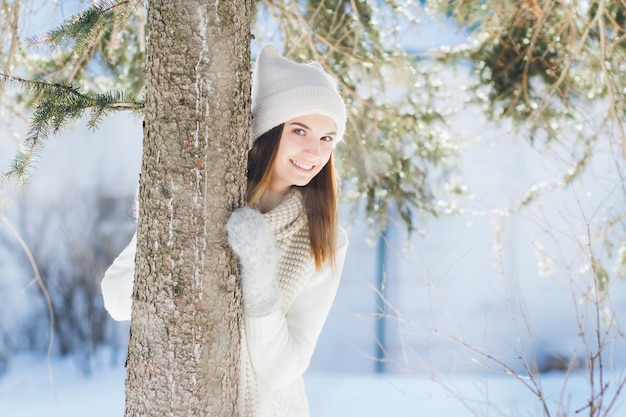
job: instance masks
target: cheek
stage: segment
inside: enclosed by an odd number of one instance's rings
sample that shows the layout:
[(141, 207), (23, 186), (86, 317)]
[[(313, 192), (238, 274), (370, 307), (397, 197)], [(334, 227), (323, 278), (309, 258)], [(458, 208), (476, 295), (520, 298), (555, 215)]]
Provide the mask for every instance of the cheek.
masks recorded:
[(281, 142), (277, 150), (276, 157), (274, 163), (276, 165), (289, 158), (291, 151), (288, 146)]
[(331, 148), (325, 153), (324, 154), (322, 158), (323, 164), (324, 167), (327, 164), (330, 159), (332, 155), (332, 148)]

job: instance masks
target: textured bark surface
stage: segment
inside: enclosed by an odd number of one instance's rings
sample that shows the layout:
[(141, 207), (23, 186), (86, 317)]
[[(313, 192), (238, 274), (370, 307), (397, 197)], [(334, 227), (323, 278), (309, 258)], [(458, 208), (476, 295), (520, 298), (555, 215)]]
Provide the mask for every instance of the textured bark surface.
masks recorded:
[(241, 306), (236, 261), (227, 244), (224, 225), (232, 208), (241, 204), (244, 198), (249, 116), (250, 78), (250, 1), (183, 1), (149, 0), (147, 14), (146, 94), (144, 144), (140, 188), (140, 211), (138, 223), (138, 243), (126, 390), (126, 417), (145, 416), (237, 416)]

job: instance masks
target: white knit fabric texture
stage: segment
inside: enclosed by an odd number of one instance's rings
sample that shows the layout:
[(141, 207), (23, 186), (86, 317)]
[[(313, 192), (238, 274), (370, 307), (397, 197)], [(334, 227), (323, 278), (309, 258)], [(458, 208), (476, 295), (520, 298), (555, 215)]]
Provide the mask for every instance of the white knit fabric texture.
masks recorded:
[[(295, 187), (278, 207), (264, 215), (276, 240), (276, 244), (278, 251), (278, 262), (277, 275), (280, 292), (280, 309), (282, 314), (286, 314), (298, 292), (304, 284), (304, 280), (314, 268), (314, 263), (310, 250), (308, 227), (308, 222), (304, 211), (303, 196)], [(270, 401), (272, 405), (272, 411), (262, 409), (258, 389), (258, 381), (249, 357), (245, 331), (242, 326), (241, 358), (242, 388), (241, 396), (244, 402), (243, 411), (243, 417), (288, 417), (294, 415), (302, 415), (302, 411), (308, 414), (306, 400), (301, 404), (294, 402), (295, 398), (285, 398), (280, 391), (272, 393)], [(294, 407), (306, 409), (298, 412), (289, 411)]]
[(241, 207), (232, 212), (226, 225), (229, 244), (238, 256), (241, 266), (241, 285), (243, 300), (244, 314), (253, 317), (261, 317), (269, 314), (277, 309), (280, 301), (278, 283), (276, 276), (277, 250), (272, 232), (263, 215), (257, 210), (247, 207)]
[(297, 63), (282, 56), (278, 48), (271, 43), (263, 47), (257, 55), (256, 66), (253, 74), (252, 97), (252, 120), (250, 132), (250, 146), (260, 136), (275, 127), (287, 121), (297, 117), (314, 114), (326, 116), (332, 119), (336, 123), (337, 132), (335, 143), (341, 142), (345, 131), (346, 111), (344, 102), (338, 91), (336, 82), (317, 62)]

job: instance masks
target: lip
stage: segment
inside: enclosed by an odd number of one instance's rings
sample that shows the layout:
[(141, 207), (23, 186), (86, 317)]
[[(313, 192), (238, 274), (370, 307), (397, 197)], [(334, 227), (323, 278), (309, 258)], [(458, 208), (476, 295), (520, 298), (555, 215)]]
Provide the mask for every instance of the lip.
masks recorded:
[(316, 165), (301, 162), (296, 160), (290, 159), (291, 164), (298, 169), (304, 171), (304, 172), (308, 172), (312, 171), (315, 167)]

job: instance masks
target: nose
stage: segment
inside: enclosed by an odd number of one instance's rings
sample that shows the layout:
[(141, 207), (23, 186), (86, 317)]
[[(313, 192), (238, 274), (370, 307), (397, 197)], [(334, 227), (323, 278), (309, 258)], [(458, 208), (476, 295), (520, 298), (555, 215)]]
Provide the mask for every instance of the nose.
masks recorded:
[(306, 142), (304, 152), (306, 155), (312, 159), (318, 158), (320, 155), (320, 140), (315, 138), (309, 138), (309, 139), (304, 142)]

